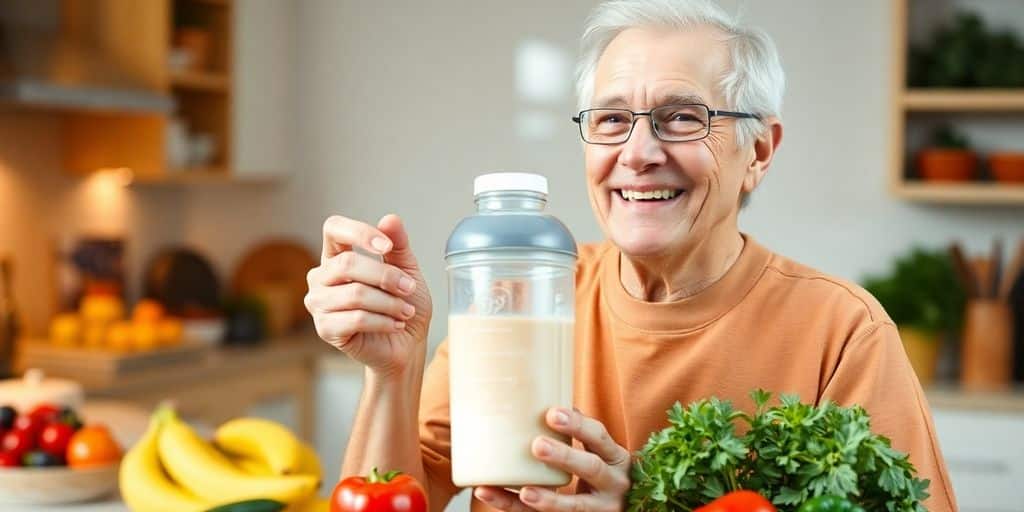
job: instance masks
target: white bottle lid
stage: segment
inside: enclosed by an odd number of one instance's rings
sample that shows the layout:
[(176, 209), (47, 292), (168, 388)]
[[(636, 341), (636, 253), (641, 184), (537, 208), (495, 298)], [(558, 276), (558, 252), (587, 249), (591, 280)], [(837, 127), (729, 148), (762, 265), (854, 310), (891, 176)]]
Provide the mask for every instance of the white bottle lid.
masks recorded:
[(474, 179), (474, 196), (493, 191), (527, 191), (548, 194), (548, 183), (546, 177), (538, 174), (518, 172), (500, 172), (486, 174), (478, 176)]

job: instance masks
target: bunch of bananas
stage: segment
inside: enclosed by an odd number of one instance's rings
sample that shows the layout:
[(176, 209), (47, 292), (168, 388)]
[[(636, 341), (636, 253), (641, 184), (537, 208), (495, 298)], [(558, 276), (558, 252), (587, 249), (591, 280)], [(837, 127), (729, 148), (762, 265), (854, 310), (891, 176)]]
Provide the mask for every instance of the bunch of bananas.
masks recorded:
[(216, 430), (213, 444), (203, 439), (168, 407), (160, 407), (152, 417), (148, 430), (139, 442), (126, 454), (121, 464), (119, 478), (122, 497), (133, 512), (274, 512), (290, 505), (289, 511), (326, 510), (326, 502), (314, 497), (322, 475), (319, 460), (311, 447), (297, 439), (289, 430), (273, 422), (252, 418), (233, 419)]

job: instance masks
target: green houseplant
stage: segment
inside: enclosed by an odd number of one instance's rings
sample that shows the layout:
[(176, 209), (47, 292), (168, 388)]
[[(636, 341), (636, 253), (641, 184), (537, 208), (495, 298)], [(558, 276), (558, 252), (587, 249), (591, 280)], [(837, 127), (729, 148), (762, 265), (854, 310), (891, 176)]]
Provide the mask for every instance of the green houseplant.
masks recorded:
[(956, 276), (952, 261), (947, 251), (916, 248), (896, 260), (891, 271), (884, 275), (867, 277), (863, 286), (880, 302), (897, 326), (912, 364), (922, 384), (929, 384), (933, 379), (938, 350), (939, 341), (945, 334), (959, 332), (962, 325), (966, 294)]

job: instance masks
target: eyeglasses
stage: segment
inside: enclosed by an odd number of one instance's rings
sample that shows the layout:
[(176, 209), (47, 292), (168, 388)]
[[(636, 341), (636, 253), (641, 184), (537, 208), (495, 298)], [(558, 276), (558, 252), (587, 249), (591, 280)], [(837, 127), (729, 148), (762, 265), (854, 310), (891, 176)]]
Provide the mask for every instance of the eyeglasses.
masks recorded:
[(739, 118), (761, 119), (758, 115), (754, 114), (721, 110), (712, 110), (705, 104), (671, 104), (658, 107), (646, 112), (634, 112), (627, 109), (601, 108), (583, 110), (571, 120), (579, 125), (582, 139), (587, 143), (609, 145), (624, 143), (629, 139), (638, 119), (643, 116), (650, 117), (654, 133), (658, 139), (667, 142), (683, 142), (703, 139), (710, 134), (710, 119), (716, 116)]

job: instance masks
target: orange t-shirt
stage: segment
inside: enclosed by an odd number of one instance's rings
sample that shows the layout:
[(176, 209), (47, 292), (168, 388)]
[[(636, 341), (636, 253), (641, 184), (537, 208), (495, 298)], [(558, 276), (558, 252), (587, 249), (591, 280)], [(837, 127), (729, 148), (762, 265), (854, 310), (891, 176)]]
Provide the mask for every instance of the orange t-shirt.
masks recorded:
[[(749, 392), (758, 387), (777, 393), (794, 393), (816, 403), (827, 398), (845, 406), (861, 404), (872, 417), (872, 430), (890, 438), (895, 449), (908, 453), (921, 478), (931, 480), (926, 508), (933, 512), (956, 511), (955, 500), (924, 393), (908, 361), (895, 326), (878, 302), (859, 286), (829, 276), (775, 254), (745, 235), (745, 246), (733, 267), (717, 282), (696, 295), (675, 302), (655, 303), (640, 301), (627, 293), (620, 282), (620, 251), (610, 242), (581, 246), (576, 277), (576, 304), (574, 404), (582, 413), (600, 420), (614, 439), (632, 453), (642, 448), (650, 434), (667, 426), (667, 410), (677, 401), (686, 404), (712, 395), (732, 402), (737, 408), (753, 413)], [(458, 492), (451, 480), (449, 410), (448, 342), (442, 343), (425, 374), (419, 414), (422, 458), (435, 492)], [(474, 497), (472, 511), (491, 510)]]

